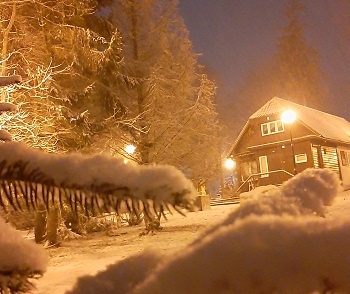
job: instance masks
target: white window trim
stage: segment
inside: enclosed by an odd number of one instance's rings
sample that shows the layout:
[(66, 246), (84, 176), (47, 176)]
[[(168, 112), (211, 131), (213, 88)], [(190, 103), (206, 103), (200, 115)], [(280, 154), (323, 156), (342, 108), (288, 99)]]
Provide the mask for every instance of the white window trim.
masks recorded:
[[(303, 163), (307, 162), (307, 154), (305, 153), (301, 154), (296, 154), (295, 157), (295, 163)], [(300, 160), (297, 158), (300, 158), (300, 156), (304, 156), (305, 158)]]
[[(261, 124), (261, 132), (262, 136), (266, 136), (278, 133), (284, 132), (284, 123), (280, 120), (275, 120), (277, 121), (273, 121)], [(278, 131), (271, 132), (270, 126), (273, 122), (275, 125), (275, 130), (276, 130)], [(282, 130), (277, 130), (277, 126), (278, 122), (281, 122), (282, 128)], [(267, 127), (268, 133), (266, 134), (264, 134), (263, 130), (263, 126), (266, 125)]]

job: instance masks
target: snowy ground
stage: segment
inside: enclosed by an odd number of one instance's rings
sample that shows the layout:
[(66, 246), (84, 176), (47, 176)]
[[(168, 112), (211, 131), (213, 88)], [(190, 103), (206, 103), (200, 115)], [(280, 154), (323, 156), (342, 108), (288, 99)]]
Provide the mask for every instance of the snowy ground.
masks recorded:
[(103, 269), (108, 265), (116, 262), (150, 247), (159, 249), (164, 252), (170, 252), (175, 250), (179, 250), (197, 237), (202, 230), (218, 221), (222, 220), (228, 212), (235, 208), (235, 205), (225, 205), (221, 206), (213, 206), (211, 210), (187, 213), (186, 218), (176, 213), (169, 215), (168, 220), (163, 222), (163, 230), (152, 235), (152, 234), (140, 236), (140, 233), (144, 232), (144, 226), (130, 227), (127, 226), (115, 231), (116, 236), (107, 236), (106, 233), (97, 233), (90, 235), (85, 239), (75, 240), (63, 243), (60, 248), (48, 249), (48, 253), (50, 257), (49, 267), (45, 275), (37, 283), (37, 290), (33, 293), (42, 293), (61, 294), (72, 287), (78, 276), (89, 274), (94, 274)]
[[(187, 213), (187, 218), (178, 214), (170, 215), (167, 222), (163, 222), (163, 230), (152, 235), (139, 236), (144, 230), (143, 226), (133, 227), (124, 227), (117, 230), (113, 236), (108, 236), (104, 233), (90, 235), (85, 239), (76, 240), (65, 242), (58, 248), (48, 249), (47, 251), (50, 257), (49, 267), (44, 276), (36, 282), (37, 289), (32, 292), (35, 294), (42, 294), (46, 293), (57, 294), (61, 294), (72, 288), (78, 277), (83, 275), (94, 274), (103, 269), (108, 265), (140, 252), (149, 247), (158, 249), (163, 252), (169, 253), (180, 250), (197, 237), (206, 228), (225, 218), (229, 212), (238, 207), (238, 205), (213, 206), (211, 210)], [(337, 217), (350, 217), (350, 191), (343, 192), (338, 195), (334, 204), (327, 209), (326, 218)]]

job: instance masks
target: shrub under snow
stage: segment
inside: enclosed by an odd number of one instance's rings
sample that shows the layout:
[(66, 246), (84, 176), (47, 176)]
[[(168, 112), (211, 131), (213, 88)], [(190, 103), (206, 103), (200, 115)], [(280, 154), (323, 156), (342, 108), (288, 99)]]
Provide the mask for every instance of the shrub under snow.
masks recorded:
[(48, 260), (47, 256), (43, 249), (32, 241), (26, 240), (22, 237), (22, 235), (8, 224), (0, 217), (0, 293), (6, 293), (25, 292), (32, 288), (30, 279), (41, 275), (46, 271)]
[(318, 170), (310, 169), (303, 172), (284, 184), (281, 188), (267, 192), (261, 197), (244, 203), (227, 217), (221, 224), (206, 231), (200, 239), (190, 245), (184, 250), (172, 256), (164, 256), (155, 251), (146, 251), (123, 261), (92, 277), (81, 278), (70, 293), (133, 293), (138, 294), (177, 293), (205, 294), (214, 293), (305, 293), (319, 292), (324, 293), (328, 291), (344, 293), (350, 293), (350, 222), (346, 220), (327, 219), (318, 217), (324, 215), (325, 205), (331, 204), (339, 189), (339, 181), (336, 174), (328, 170)]

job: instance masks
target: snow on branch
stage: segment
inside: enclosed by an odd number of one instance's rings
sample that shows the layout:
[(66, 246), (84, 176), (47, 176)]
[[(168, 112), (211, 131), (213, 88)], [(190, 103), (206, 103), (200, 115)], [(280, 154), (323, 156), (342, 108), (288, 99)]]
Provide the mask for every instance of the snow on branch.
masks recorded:
[(0, 76), (0, 87), (3, 87), (8, 86), (14, 84), (18, 84), (22, 82), (22, 79), (20, 75), (14, 75), (10, 76)]
[(141, 166), (134, 164), (125, 164), (122, 159), (104, 155), (86, 156), (79, 154), (52, 154), (30, 148), (24, 144), (16, 142), (0, 143), (0, 187), (2, 191), (0, 198), (0, 205), (5, 206), (8, 201), (14, 208), (21, 209), (17, 198), (20, 194), (24, 196), (28, 208), (36, 206), (38, 201), (42, 200), (48, 207), (50, 200), (61, 202), (65, 197), (74, 210), (80, 205), (86, 212), (100, 210), (112, 210), (119, 211), (125, 203), (129, 210), (146, 210), (152, 209), (162, 212), (165, 206), (170, 205), (179, 211), (180, 207), (187, 208), (191, 206), (196, 194), (195, 189), (191, 181), (184, 176), (182, 172), (172, 166), (161, 165), (157, 166)]
[(8, 224), (0, 217), (0, 293), (24, 293), (34, 288), (33, 287), (31, 280), (35, 278), (39, 278), (47, 269), (48, 259), (47, 255), (42, 247), (38, 246), (30, 240), (25, 240), (22, 235)]

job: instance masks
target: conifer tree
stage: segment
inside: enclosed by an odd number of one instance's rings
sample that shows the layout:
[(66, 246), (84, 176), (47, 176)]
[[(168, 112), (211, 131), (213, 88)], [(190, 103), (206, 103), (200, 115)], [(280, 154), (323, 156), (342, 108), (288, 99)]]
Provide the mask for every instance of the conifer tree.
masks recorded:
[(276, 52), (274, 56), (271, 60), (262, 60), (254, 71), (247, 73), (242, 86), (237, 89), (233, 95), (238, 98), (233, 101), (232, 108), (237, 109), (237, 113), (243, 116), (242, 123), (257, 109), (266, 102), (275, 96), (314, 108), (322, 110), (328, 106), (326, 100), (330, 91), (324, 86), (322, 73), (319, 66), (318, 54), (317, 49), (311, 47), (306, 39), (305, 32), (305, 28), (307, 21), (302, 21), (304, 8), (299, 0), (289, 0), (285, 13), (287, 21), (287, 25), (282, 28), (280, 36), (277, 40)]
[[(99, 134), (105, 130), (105, 121), (113, 114), (117, 113), (120, 109), (115, 110), (109, 101), (113, 101), (113, 90), (110, 86), (115, 84), (108, 71), (118, 72), (115, 69), (120, 61), (118, 55), (120, 49), (118, 33), (95, 13), (97, 1), (58, 0), (60, 1), (36, 0), (34, 1), (0, 1), (0, 6), (4, 21), (0, 35), (3, 39), (3, 59), (8, 61), (2, 64), (2, 70), (5, 75), (9, 70), (14, 70), (23, 76), (24, 80), (21, 93), (12, 95), (12, 99), (20, 106), (21, 111), (11, 120), (16, 120), (17, 129), (12, 131), (17, 141), (25, 141), (30, 145), (53, 151), (79, 150), (90, 146), (94, 140), (94, 136)], [(106, 112), (106, 108), (113, 110)], [(7, 128), (12, 128), (10, 123)]]
[(282, 34), (278, 40), (277, 53), (275, 57), (274, 74), (276, 95), (310, 107), (319, 107), (325, 104), (323, 100), (327, 93), (326, 89), (322, 87), (321, 76), (317, 50), (308, 45), (306, 39), (305, 34), (304, 25), (300, 18), (304, 8), (299, 0), (289, 0), (286, 12), (288, 23), (282, 30)]
[[(188, 175), (194, 179), (204, 177), (203, 171), (198, 170), (204, 159), (195, 155), (200, 153), (196, 147), (201, 141), (203, 147), (216, 141), (210, 139), (217, 134), (218, 124), (217, 115), (214, 104), (215, 84), (203, 75), (203, 69), (197, 64), (197, 56), (194, 52), (188, 36), (188, 32), (178, 11), (178, 1), (153, 0), (149, 1), (120, 0), (112, 2), (109, 7), (111, 12), (108, 18), (120, 31), (123, 45), (122, 55), (124, 61), (120, 72), (125, 76), (126, 85), (121, 85), (119, 93), (120, 99), (125, 107), (127, 116), (132, 123), (124, 127), (129, 135), (129, 140), (136, 145), (140, 164), (165, 163), (170, 163), (186, 171)], [(208, 161), (217, 162), (211, 152), (207, 152), (205, 157)], [(204, 106), (210, 100), (212, 104)], [(200, 127), (202, 132), (197, 132)]]

